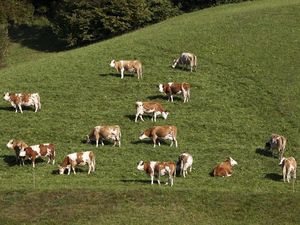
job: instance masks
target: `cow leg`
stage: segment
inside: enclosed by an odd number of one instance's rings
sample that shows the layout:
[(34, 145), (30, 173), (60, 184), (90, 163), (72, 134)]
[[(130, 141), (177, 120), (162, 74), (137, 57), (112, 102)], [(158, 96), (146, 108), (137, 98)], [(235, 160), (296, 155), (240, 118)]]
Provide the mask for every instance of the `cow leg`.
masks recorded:
[(103, 139), (101, 139), (101, 145), (104, 146)]
[(125, 78), (124, 77), (124, 68), (121, 68), (121, 79)]
[[(18, 104), (18, 107), (21, 113), (23, 113), (22, 109), (21, 104)], [(17, 108), (16, 111), (17, 113)]]
[(170, 96), (171, 102), (173, 102), (173, 95)]
[(91, 170), (91, 166), (92, 168), (91, 163), (89, 163), (88, 166), (89, 167), (88, 174), (90, 174)]
[(139, 114), (136, 114), (135, 121), (136, 123), (139, 116)]
[(153, 114), (152, 121), (153, 119), (155, 123), (156, 121), (156, 119), (157, 115), (155, 111)]
[(142, 121), (144, 122), (142, 115), (139, 116)]
[(76, 170), (75, 172), (76, 169), (75, 166), (72, 165), (72, 169), (74, 174), (76, 174)]
[(68, 175), (70, 175), (71, 169), (71, 167), (68, 167)]
[(155, 176), (151, 175), (151, 185), (153, 185), (154, 177)]
[(35, 167), (35, 158), (32, 158), (32, 165), (34, 169)]

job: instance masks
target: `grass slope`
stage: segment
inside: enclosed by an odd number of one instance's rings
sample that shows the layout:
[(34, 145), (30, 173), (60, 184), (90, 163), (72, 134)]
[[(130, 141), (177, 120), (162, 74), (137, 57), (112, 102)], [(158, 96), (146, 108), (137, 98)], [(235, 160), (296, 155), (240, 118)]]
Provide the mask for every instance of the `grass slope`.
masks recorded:
[[(300, 53), (299, 35), (300, 3), (296, 0), (281, 1), (277, 0), (267, 0), (217, 7), (183, 15), (132, 33), (86, 47), (66, 52), (45, 54), (14, 64), (0, 71), (1, 80), (0, 87), (2, 91), (40, 92), (43, 110), (36, 114), (29, 108), (22, 114), (15, 114), (7, 102), (0, 103), (1, 130), (0, 135), (0, 224), (9, 224), (163, 224), (297, 224), (300, 220), (299, 210), (300, 192), (298, 184), (294, 193), (291, 184), (283, 184), (277, 159), (260, 150), (271, 133), (284, 134), (288, 140), (286, 155), (300, 159), (300, 107), (299, 100), (300, 92), (299, 63)], [(85, 166), (77, 175), (59, 176), (55, 173), (57, 166), (47, 165), (41, 160), (34, 171), (29, 164), (21, 168), (15, 165), (13, 154), (5, 145), (10, 138), (19, 138), (30, 144), (49, 142), (55, 143), (57, 147), (57, 161), (60, 162), (67, 153), (82, 150), (92, 150), (96, 153), (97, 165), (96, 173), (88, 176)], [(179, 148), (169, 148), (168, 143), (154, 149), (151, 143), (137, 141), (140, 131), (154, 125), (148, 117), (145, 122), (134, 123), (134, 103), (138, 100), (152, 100), (161, 102), (172, 113), (166, 122), (160, 118), (156, 124), (173, 124), (179, 128), (178, 138)], [(140, 160), (176, 160), (179, 154), (186, 150), (194, 156), (194, 171), (185, 179), (177, 177), (173, 187), (150, 185), (147, 175), (136, 170), (136, 163)], [(91, 128), (99, 124), (120, 124), (122, 131), (122, 148), (114, 148), (110, 145), (96, 148), (92, 145), (85, 145), (82, 141)], [(184, 105), (179, 98), (172, 104), (158, 92), (157, 83), (171, 81), (192, 83), (191, 101)], [(108, 64), (112, 58), (119, 59), (140, 59), (144, 66), (144, 77), (140, 81), (129, 74), (122, 80)], [(196, 73), (171, 69), (169, 64), (182, 51), (191, 51), (198, 55), (199, 67)], [(209, 174), (215, 165), (229, 155), (238, 161), (233, 178), (212, 178)]]

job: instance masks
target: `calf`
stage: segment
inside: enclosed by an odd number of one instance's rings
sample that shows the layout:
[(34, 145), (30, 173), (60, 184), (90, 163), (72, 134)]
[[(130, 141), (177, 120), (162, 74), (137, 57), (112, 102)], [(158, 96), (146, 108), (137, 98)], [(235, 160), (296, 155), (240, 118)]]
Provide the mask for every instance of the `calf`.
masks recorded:
[(48, 143), (46, 144), (42, 144), (29, 146), (25, 148), (20, 150), (19, 156), (22, 157), (22, 163), (24, 166), (24, 159), (30, 159), (32, 162), (32, 166), (35, 167), (35, 160), (40, 157), (48, 157), (48, 162), (46, 163), (50, 163), (52, 161), (53, 166), (55, 162), (55, 154), (56, 156), (55, 148), (54, 144)]
[(16, 163), (21, 163), (20, 158), (20, 153), (21, 149), (24, 149), (29, 146), (24, 142), (21, 140), (19, 140), (11, 139), (7, 144), (6, 146), (9, 148), (14, 150), (15, 151), (16, 159)]
[(138, 118), (138, 117), (143, 121), (144, 121), (142, 116), (144, 113), (147, 114), (152, 114), (152, 116), (151, 120), (155, 122), (156, 122), (156, 117), (161, 114), (164, 119), (167, 119), (169, 112), (165, 111), (160, 103), (154, 102), (142, 102), (138, 101), (137, 103), (136, 101), (136, 113), (135, 122), (137, 122)]
[(286, 145), (286, 138), (283, 136), (276, 134), (272, 134), (268, 142), (266, 142), (265, 147), (266, 150), (270, 150), (271, 149), (273, 154), (275, 154), (274, 151), (275, 149), (279, 155), (281, 160), (285, 151)]
[(78, 165), (82, 166), (88, 164), (89, 169), (88, 172), (89, 175), (91, 171), (94, 172), (96, 163), (95, 162), (95, 156), (93, 152), (91, 151), (87, 151), (83, 152), (80, 152), (68, 154), (64, 159), (62, 163), (60, 164), (59, 169), (59, 173), (62, 174), (64, 173), (65, 169), (68, 169), (68, 175), (70, 175), (71, 169), (72, 168), (74, 174), (76, 174), (75, 169), (76, 166)]
[(283, 178), (284, 183), (287, 179), (287, 182), (290, 182), (291, 176), (292, 174), (295, 182), (296, 178), (297, 163), (294, 157), (291, 157), (287, 158), (283, 157), (280, 162), (280, 163), (278, 164), (282, 166)]
[(22, 114), (23, 113), (22, 109), (22, 105), (25, 106), (34, 106), (35, 108), (35, 112), (36, 112), (41, 109), (40, 97), (38, 93), (11, 93), (7, 92), (6, 94), (5, 92), (3, 99), (10, 102), (13, 107), (15, 108), (15, 111), (17, 114), (18, 108)]
[(154, 126), (142, 132), (139, 138), (141, 140), (148, 138), (152, 139), (153, 143), (154, 143), (154, 147), (156, 147), (156, 142), (160, 147), (160, 143), (159, 141), (160, 139), (167, 140), (171, 140), (170, 148), (171, 146), (172, 148), (173, 142), (175, 143), (175, 147), (178, 147), (177, 140), (177, 127), (175, 126), (167, 125), (165, 126)]
[(215, 167), (213, 171), (213, 176), (218, 176), (227, 177), (232, 176), (233, 170), (232, 172), (232, 167), (235, 165), (237, 165), (237, 162), (230, 157), (229, 158)]
[(179, 94), (183, 96), (183, 99), (184, 103), (189, 101), (190, 97), (190, 84), (185, 82), (181, 83), (179, 83), (169, 82), (171, 83), (159, 84), (159, 90), (161, 93), (165, 93), (168, 97), (168, 101), (174, 102), (173, 101), (173, 95)]
[(196, 71), (197, 61), (197, 56), (192, 53), (182, 53), (179, 58), (173, 60), (172, 68), (174, 68), (178, 65), (180, 65), (182, 67), (186, 67), (190, 66), (190, 70), (192, 73), (193, 69)]
[(116, 72), (121, 72), (121, 79), (125, 78), (124, 77), (124, 71), (132, 72), (137, 74), (138, 79), (142, 78), (142, 65), (140, 61), (136, 60), (122, 60), (118, 61), (112, 60), (110, 64), (110, 67), (114, 68), (118, 71)]
[(182, 153), (179, 157), (178, 159), (177, 166), (178, 167), (180, 171), (180, 175), (183, 175), (184, 179), (186, 177), (188, 168), (189, 168), (190, 174), (192, 170), (193, 158), (189, 153)]
[(121, 131), (119, 126), (117, 125), (109, 126), (105, 126), (99, 125), (101, 126), (97, 126), (92, 129), (89, 135), (87, 135), (87, 141), (85, 142), (90, 143), (92, 139), (96, 141), (96, 147), (98, 147), (99, 139), (100, 141), (102, 146), (104, 145), (103, 140), (112, 140), (114, 141), (114, 145), (115, 147), (118, 142), (118, 146), (121, 147)]
[(154, 177), (156, 177), (158, 183), (160, 186), (160, 176), (168, 175), (168, 182), (166, 182), (166, 186), (170, 181), (170, 185), (173, 186), (174, 180), (175, 175), (176, 177), (176, 164), (173, 162), (160, 162), (152, 161), (148, 162), (140, 161), (138, 164), (137, 169), (141, 171), (145, 171), (151, 178), (151, 185), (153, 185)]

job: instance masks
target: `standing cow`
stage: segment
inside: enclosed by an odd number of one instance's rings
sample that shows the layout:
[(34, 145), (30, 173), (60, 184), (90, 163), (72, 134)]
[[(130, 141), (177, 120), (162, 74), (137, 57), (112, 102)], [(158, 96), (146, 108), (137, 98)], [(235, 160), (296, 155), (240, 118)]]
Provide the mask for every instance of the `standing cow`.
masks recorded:
[(95, 156), (93, 152), (91, 151), (87, 151), (83, 152), (79, 152), (68, 154), (64, 159), (62, 163), (60, 164), (59, 169), (59, 173), (62, 174), (64, 173), (65, 169), (68, 169), (68, 174), (69, 176), (72, 168), (74, 174), (76, 174), (75, 169), (76, 166), (79, 165), (83, 166), (87, 164), (88, 164), (89, 169), (88, 172), (89, 175), (91, 171), (94, 172), (96, 163), (95, 160)]
[(153, 126), (153, 127), (146, 130), (141, 133), (139, 139), (142, 140), (148, 138), (152, 139), (154, 146), (155, 148), (157, 143), (160, 147), (160, 141), (158, 140), (171, 140), (170, 148), (171, 146), (172, 148), (173, 143), (175, 143), (175, 147), (178, 147), (177, 140), (177, 127), (175, 126), (168, 125), (164, 126)]
[(169, 82), (170, 83), (160, 84), (159, 85), (159, 92), (164, 93), (168, 96), (168, 101), (174, 102), (173, 101), (173, 95), (174, 95), (178, 94), (183, 96), (183, 99), (184, 103), (189, 101), (190, 97), (190, 84), (185, 82), (181, 83)]
[(192, 155), (191, 155), (188, 153), (182, 153), (178, 158), (177, 167), (180, 171), (180, 175), (183, 175), (184, 179), (185, 178), (187, 174), (187, 170), (189, 169), (190, 174), (192, 170), (193, 159)]
[(87, 137), (86, 143), (90, 143), (92, 139), (96, 141), (96, 147), (98, 147), (99, 139), (100, 141), (102, 146), (104, 145), (103, 140), (112, 140), (114, 141), (114, 145), (112, 146), (116, 146), (117, 143), (120, 148), (121, 146), (121, 133), (120, 126), (116, 125), (108, 126), (104, 126), (100, 125), (93, 128), (90, 133)]
[(174, 68), (179, 65), (186, 68), (187, 68), (189, 65), (191, 73), (194, 69), (196, 72), (197, 60), (197, 56), (192, 53), (182, 53), (179, 58), (173, 60), (172, 68)]
[(292, 174), (293, 178), (293, 182), (294, 180), (295, 182), (296, 178), (297, 163), (294, 157), (291, 157), (287, 158), (283, 157), (280, 162), (280, 163), (278, 164), (282, 166), (283, 178), (284, 183), (287, 179), (287, 182), (290, 182), (291, 176)]
[(18, 108), (22, 114), (23, 113), (22, 109), (22, 105), (25, 106), (34, 106), (35, 108), (35, 112), (36, 112), (41, 109), (41, 106), (40, 97), (38, 93), (12, 93), (6, 92), (8, 93), (5, 93), (3, 98), (5, 101), (9, 101), (14, 108), (15, 108), (15, 111), (17, 114)]
[(274, 150), (279, 154), (280, 158), (280, 161), (283, 157), (283, 155), (285, 151), (286, 145), (287, 140), (286, 139), (284, 136), (276, 134), (272, 134), (268, 142), (266, 142), (265, 147), (266, 150), (270, 150), (271, 148), (273, 155), (274, 153), (275, 155)]
[(137, 122), (138, 118), (139, 117), (143, 122), (144, 120), (142, 116), (144, 114), (152, 114), (152, 116), (151, 120), (155, 122), (156, 122), (156, 117), (161, 114), (164, 119), (167, 119), (169, 112), (165, 111), (161, 104), (156, 102), (142, 102), (138, 101), (137, 103), (136, 101), (136, 113), (135, 122)]
[(25, 143), (25, 142), (21, 140), (11, 139), (7, 144), (6, 146), (11, 149), (15, 151), (16, 159), (16, 163), (21, 163), (20, 158), (20, 153), (21, 149), (24, 149), (29, 146)]
[(132, 72), (137, 74), (138, 79), (142, 78), (142, 65), (140, 61), (136, 60), (122, 60), (118, 61), (112, 60), (110, 64), (110, 67), (115, 68), (117, 71), (121, 73), (121, 79), (125, 78), (124, 77), (124, 71)]

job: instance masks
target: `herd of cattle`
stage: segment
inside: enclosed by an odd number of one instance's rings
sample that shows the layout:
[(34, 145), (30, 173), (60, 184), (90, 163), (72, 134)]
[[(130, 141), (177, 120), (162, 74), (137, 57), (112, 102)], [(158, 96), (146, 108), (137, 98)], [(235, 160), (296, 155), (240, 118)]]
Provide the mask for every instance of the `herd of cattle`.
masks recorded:
[[(146, 172), (151, 178), (151, 185), (154, 181), (154, 176), (160, 185), (160, 176), (168, 175), (168, 182), (165, 183), (173, 186), (173, 181), (178, 170), (181, 176), (186, 177), (188, 169), (192, 172), (193, 156), (186, 152), (179, 155), (177, 162), (142, 161), (138, 163), (137, 169)], [(7, 143), (7, 147), (14, 150), (16, 155), (16, 163), (24, 165), (24, 160), (28, 159), (32, 161), (32, 166), (35, 167), (35, 160), (40, 157), (47, 157), (49, 163), (55, 164), (55, 144), (49, 143), (29, 146), (24, 141), (12, 139)], [(280, 158), (280, 164), (282, 167), (284, 181), (290, 181), (292, 176), (295, 182), (297, 165), (296, 161), (293, 157), (285, 158), (284, 154), (286, 143), (286, 138), (280, 135), (272, 134), (265, 146), (265, 150), (270, 150)], [(84, 152), (76, 152), (67, 155), (59, 166), (59, 174), (64, 174), (66, 168), (69, 175), (72, 170), (75, 175), (75, 168), (78, 165), (88, 165), (89, 169), (88, 174), (95, 171), (95, 155), (91, 150)], [(159, 146), (161, 140), (171, 140), (170, 148), (174, 145), (178, 148), (177, 137), (177, 126), (167, 125), (165, 126), (154, 126), (142, 132), (139, 137), (140, 140), (151, 138), (154, 147)], [(107, 126), (100, 125), (93, 128), (87, 138), (86, 142), (95, 141), (98, 148), (99, 142), (104, 146), (104, 141), (114, 141), (113, 146), (121, 147), (121, 130), (119, 125)], [(14, 108), (17, 114), (18, 110), (23, 114), (22, 106), (34, 106), (36, 112), (41, 109), (40, 97), (38, 93), (10, 93), (8, 92), (4, 94), (4, 100), (9, 101)], [(156, 122), (157, 116), (161, 115), (166, 120), (170, 112), (165, 111), (162, 105), (157, 102), (148, 102), (136, 101), (136, 108), (135, 123), (139, 119), (143, 121), (143, 114), (149, 114), (152, 121)], [(173, 102), (173, 96), (177, 94), (182, 95), (184, 104), (190, 100), (190, 84), (185, 82), (181, 83), (169, 82), (171, 83), (159, 84), (159, 91), (168, 96), (168, 101)], [(138, 79), (142, 78), (142, 65), (140, 61), (136, 60), (131, 61), (125, 60), (118, 61), (112, 60), (110, 66), (115, 68), (121, 75), (122, 80), (124, 77), (124, 71), (137, 73)], [(178, 66), (185, 68), (189, 68), (191, 72), (196, 70), (197, 62), (197, 57), (191, 53), (182, 53), (179, 58), (174, 60), (172, 66), (174, 68)], [(227, 177), (232, 175), (233, 171), (232, 167), (238, 163), (232, 158), (228, 157), (225, 161), (217, 165), (213, 170), (212, 175), (215, 176)]]

